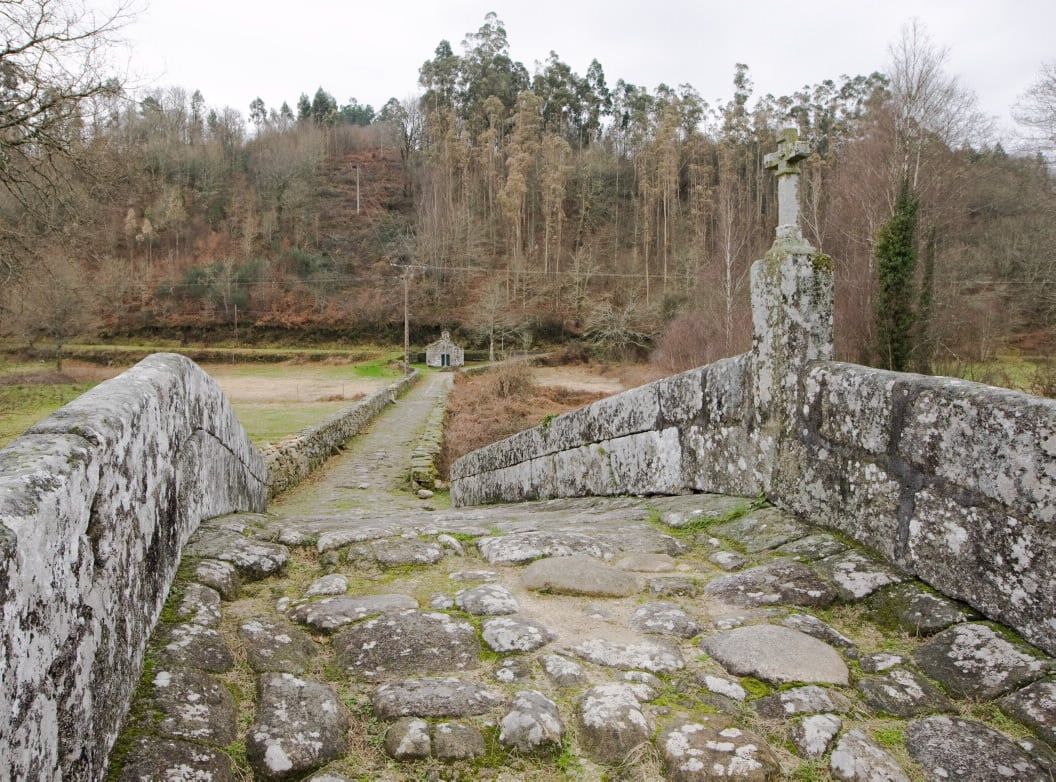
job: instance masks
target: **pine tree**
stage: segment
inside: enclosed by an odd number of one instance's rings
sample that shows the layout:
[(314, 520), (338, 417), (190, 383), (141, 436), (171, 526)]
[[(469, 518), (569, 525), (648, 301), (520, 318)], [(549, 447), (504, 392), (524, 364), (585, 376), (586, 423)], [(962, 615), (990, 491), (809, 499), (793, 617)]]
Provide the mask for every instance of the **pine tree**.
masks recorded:
[(919, 207), (919, 201), (906, 178), (902, 184), (892, 218), (878, 233), (875, 249), (878, 275), (878, 292), (876, 302), (876, 328), (878, 360), (882, 367), (897, 371), (907, 371), (913, 353), (914, 293), (914, 278), (917, 256), (915, 240)]

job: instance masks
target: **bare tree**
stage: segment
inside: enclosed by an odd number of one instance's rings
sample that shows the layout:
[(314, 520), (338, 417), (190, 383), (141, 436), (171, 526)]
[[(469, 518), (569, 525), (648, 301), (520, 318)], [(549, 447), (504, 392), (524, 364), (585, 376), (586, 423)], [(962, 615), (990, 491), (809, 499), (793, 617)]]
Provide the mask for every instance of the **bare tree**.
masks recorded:
[(58, 254), (47, 254), (25, 274), (20, 285), (19, 310), (17, 314), (17, 323), (24, 337), (31, 343), (39, 339), (50, 342), (54, 351), (57, 371), (61, 372), (64, 348), (71, 339), (91, 331), (96, 324), (95, 299), (81, 269), (67, 258)]
[[(122, 84), (110, 74), (108, 57), (119, 31), (130, 18), (128, 4), (123, 0), (105, 15), (89, 8), (85, 0), (0, 0), (0, 187), (39, 221), (52, 225), (54, 211), (49, 204), (70, 194), (69, 169), (85, 169), (84, 138), (96, 100), (117, 95)], [(18, 273), (16, 258), (24, 248), (11, 248), (12, 235), (0, 248), (0, 279), (10, 282)]]
[(101, 15), (79, 0), (0, 0), (0, 36), (5, 41), (0, 51), (0, 184), (22, 200), (28, 193), (61, 188), (56, 176), (56, 164), (75, 155), (85, 112), (92, 100), (117, 94), (122, 87), (109, 71), (108, 55), (122, 26), (129, 20), (128, 6), (123, 3), (110, 13)]
[(1017, 121), (1034, 132), (1033, 141), (1040, 147), (1050, 153), (1056, 152), (1056, 61), (1043, 64), (1040, 77), (1021, 98), (1014, 108), (1014, 116)]
[(890, 48), (890, 87), (894, 106), (900, 170), (892, 180), (897, 183), (905, 176), (914, 190), (919, 190), (922, 159), (930, 142), (935, 141), (954, 149), (986, 140), (992, 129), (992, 120), (980, 112), (975, 94), (960, 84), (957, 78), (948, 74), (945, 69), (949, 58), (949, 48), (936, 45), (920, 20), (914, 19), (903, 27), (899, 38)]

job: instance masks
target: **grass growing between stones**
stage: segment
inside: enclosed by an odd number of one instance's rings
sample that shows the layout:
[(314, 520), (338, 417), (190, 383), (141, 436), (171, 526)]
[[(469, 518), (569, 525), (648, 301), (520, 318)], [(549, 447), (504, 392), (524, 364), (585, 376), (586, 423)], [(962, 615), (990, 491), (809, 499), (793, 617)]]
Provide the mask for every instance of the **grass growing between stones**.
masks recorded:
[(135, 689), (130, 707), (121, 731), (110, 754), (110, 759), (106, 779), (110, 782), (116, 782), (120, 777), (129, 755), (141, 738), (152, 735), (155, 727), (162, 717), (153, 707), (153, 681), (158, 668), (157, 658), (149, 646), (145, 654), (142, 673)]

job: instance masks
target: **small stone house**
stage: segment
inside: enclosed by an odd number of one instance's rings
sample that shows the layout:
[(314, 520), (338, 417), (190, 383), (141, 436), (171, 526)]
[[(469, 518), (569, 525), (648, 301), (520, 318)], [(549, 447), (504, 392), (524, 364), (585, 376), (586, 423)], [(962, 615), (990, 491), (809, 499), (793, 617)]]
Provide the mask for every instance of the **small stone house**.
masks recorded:
[(444, 330), (440, 339), (429, 344), (426, 348), (426, 363), (428, 367), (445, 368), (460, 367), (464, 365), (464, 351), (450, 339), (450, 333)]

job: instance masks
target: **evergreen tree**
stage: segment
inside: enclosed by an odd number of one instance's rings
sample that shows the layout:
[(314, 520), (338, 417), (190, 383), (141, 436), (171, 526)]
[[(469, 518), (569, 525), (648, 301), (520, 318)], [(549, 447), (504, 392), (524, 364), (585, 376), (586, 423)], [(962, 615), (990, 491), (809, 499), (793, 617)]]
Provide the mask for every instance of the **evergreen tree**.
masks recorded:
[(913, 303), (914, 295), (914, 278), (917, 256), (915, 240), (919, 207), (919, 202), (906, 177), (902, 184), (892, 218), (879, 230), (875, 248), (878, 276), (878, 289), (876, 301), (876, 331), (879, 366), (897, 371), (908, 370), (913, 350), (912, 336), (914, 321)]
[(302, 93), (298, 99), (297, 104), (297, 120), (303, 122), (312, 118), (312, 104), (307, 94)]

